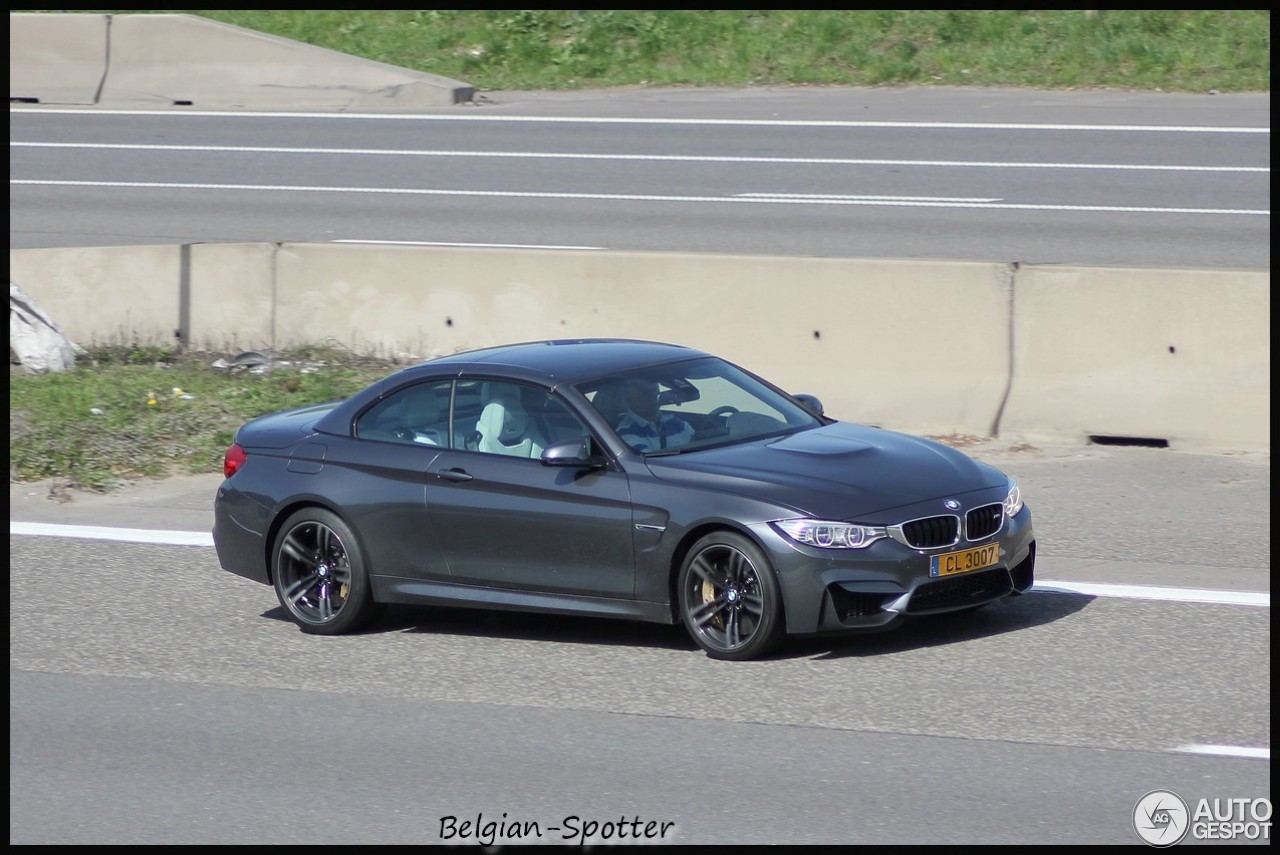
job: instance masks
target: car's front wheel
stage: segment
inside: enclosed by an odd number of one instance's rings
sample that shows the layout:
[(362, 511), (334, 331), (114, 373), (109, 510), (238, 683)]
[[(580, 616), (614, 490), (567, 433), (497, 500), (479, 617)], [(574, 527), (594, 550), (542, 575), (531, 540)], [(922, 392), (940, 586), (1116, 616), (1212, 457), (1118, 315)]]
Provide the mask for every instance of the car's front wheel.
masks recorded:
[(275, 590), (281, 604), (304, 632), (332, 635), (354, 631), (368, 624), (376, 614), (377, 607), (373, 599), (363, 558), (355, 537), (347, 524), (335, 514), (322, 508), (305, 508), (291, 515), (280, 529), (273, 550), (272, 573)]
[(690, 550), (681, 568), (678, 580), (679, 609), (684, 625), (696, 643), (714, 659), (743, 660), (759, 657), (775, 647), (783, 636), (781, 596), (773, 568), (764, 553), (748, 538), (732, 532), (717, 532), (701, 538)]

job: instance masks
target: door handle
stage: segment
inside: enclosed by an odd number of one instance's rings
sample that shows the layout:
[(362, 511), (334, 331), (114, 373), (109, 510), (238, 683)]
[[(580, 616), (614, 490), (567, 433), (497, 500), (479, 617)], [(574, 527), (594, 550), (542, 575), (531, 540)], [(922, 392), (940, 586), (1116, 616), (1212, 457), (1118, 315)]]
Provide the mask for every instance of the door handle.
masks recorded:
[(459, 482), (471, 481), (474, 477), (464, 470), (459, 468), (452, 468), (438, 471), (436, 474), (439, 478), (450, 481)]

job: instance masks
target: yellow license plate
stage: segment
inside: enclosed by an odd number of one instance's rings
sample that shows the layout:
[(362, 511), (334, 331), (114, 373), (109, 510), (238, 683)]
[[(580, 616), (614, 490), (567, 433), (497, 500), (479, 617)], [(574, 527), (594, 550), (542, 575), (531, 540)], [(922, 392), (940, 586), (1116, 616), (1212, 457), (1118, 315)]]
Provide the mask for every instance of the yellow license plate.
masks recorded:
[(999, 545), (994, 543), (970, 549), (930, 556), (930, 576), (935, 577), (954, 575), (991, 567), (998, 563), (999, 555)]

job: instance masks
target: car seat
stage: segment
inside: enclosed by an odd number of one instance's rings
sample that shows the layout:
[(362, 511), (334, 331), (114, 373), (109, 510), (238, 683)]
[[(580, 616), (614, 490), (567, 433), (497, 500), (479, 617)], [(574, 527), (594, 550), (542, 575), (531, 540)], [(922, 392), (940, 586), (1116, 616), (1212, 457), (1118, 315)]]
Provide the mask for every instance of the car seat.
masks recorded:
[(478, 437), (477, 451), (532, 458), (540, 456), (546, 443), (537, 434), (517, 396), (509, 394), (500, 394), (486, 404), (476, 425)]

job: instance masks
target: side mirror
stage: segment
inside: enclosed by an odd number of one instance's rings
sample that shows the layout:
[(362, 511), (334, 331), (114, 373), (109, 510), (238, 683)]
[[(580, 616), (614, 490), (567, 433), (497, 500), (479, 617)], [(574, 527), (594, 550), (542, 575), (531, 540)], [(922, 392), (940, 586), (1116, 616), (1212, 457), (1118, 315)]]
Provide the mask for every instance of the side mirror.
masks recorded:
[(821, 402), (816, 396), (809, 394), (802, 393), (791, 396), (799, 403), (814, 414), (820, 417), (824, 415), (824, 408)]
[(583, 436), (574, 439), (566, 440), (551, 444), (542, 453), (540, 459), (543, 465), (554, 466), (570, 466), (594, 468), (603, 467), (606, 462), (603, 456), (594, 452), (593, 443), (589, 436)]

